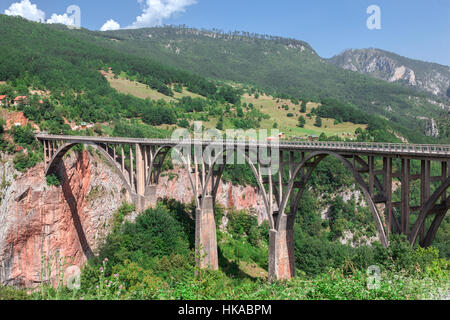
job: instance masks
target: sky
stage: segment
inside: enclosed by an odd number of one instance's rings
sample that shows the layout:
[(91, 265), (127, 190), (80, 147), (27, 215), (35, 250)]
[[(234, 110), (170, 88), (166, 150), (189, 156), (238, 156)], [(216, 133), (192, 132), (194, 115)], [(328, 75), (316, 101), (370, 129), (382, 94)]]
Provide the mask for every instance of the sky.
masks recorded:
[[(450, 0), (113, 0), (0, 0), (0, 14), (19, 15), (31, 20), (52, 23), (76, 24), (78, 20), (82, 27), (92, 30), (112, 30), (116, 29), (150, 27), (165, 24), (180, 25), (184, 24), (190, 27), (210, 29), (214, 28), (226, 31), (245, 31), (292, 38), (308, 42), (321, 57), (328, 58), (348, 49), (370, 48), (378, 48), (389, 51), (411, 58), (438, 63), (450, 66)], [(380, 14), (374, 17), (375, 11), (368, 12), (368, 8), (373, 5), (378, 6)], [(368, 19), (370, 23), (379, 22), (379, 29), (368, 29)], [(79, 8), (80, 15), (77, 10), (66, 11), (73, 4)]]

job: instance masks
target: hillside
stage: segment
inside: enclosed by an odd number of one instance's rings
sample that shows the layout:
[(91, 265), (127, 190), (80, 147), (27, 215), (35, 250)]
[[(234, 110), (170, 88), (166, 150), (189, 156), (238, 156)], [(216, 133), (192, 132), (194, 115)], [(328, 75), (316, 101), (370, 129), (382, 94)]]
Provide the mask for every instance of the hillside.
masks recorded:
[[(222, 79), (251, 84), (270, 94), (285, 94), (299, 98), (319, 102), (322, 97), (332, 97), (352, 104), (361, 110), (382, 116), (390, 120), (393, 126), (402, 131), (412, 140), (432, 142), (417, 135), (423, 133), (430, 119), (435, 119), (441, 129), (448, 124), (440, 121), (442, 109), (439, 105), (441, 101), (432, 95), (407, 88), (397, 84), (390, 84), (368, 76), (349, 71), (328, 63), (317, 55), (315, 51), (305, 42), (295, 40), (241, 33), (226, 34), (210, 31), (203, 31), (181, 27), (162, 27), (156, 28), (96, 33), (92, 32), (82, 37), (104, 38), (111, 48), (116, 48), (145, 57), (150, 56), (158, 61), (186, 69), (211, 78)], [(421, 129), (419, 134), (417, 128)]]
[[(391, 52), (373, 48), (369, 49), (347, 50), (327, 60), (331, 63), (345, 69), (370, 75), (379, 79), (391, 82), (396, 82), (403, 85), (420, 90), (429, 92), (441, 98), (450, 98), (450, 67), (434, 63), (425, 62), (404, 57)], [(450, 109), (450, 103), (447, 103), (447, 109)]]
[[(0, 28), (5, 31), (3, 38), (7, 44), (0, 53), (0, 81), (7, 81), (8, 87), (0, 86), (1, 95), (25, 95), (32, 89), (50, 92), (48, 111), (35, 104), (24, 110), (25, 115), (44, 129), (56, 133), (69, 131), (63, 121), (103, 123), (119, 119), (137, 119), (148, 125), (155, 126), (181, 124), (185, 127), (194, 120), (218, 123), (222, 114), (232, 121), (224, 121), (225, 128), (275, 127), (274, 113), (269, 115), (260, 109), (243, 108), (244, 116), (239, 116), (239, 105), (245, 102), (244, 94), (272, 96), (277, 99), (312, 102), (319, 105), (332, 98), (337, 101), (332, 103), (334, 111), (320, 117), (331, 119), (319, 130), (308, 132), (318, 135), (323, 132), (328, 135), (347, 133), (347, 128), (324, 131), (344, 121), (366, 126), (373, 131), (396, 132), (412, 143), (449, 143), (448, 115), (431, 95), (339, 68), (322, 60), (307, 43), (298, 40), (244, 33), (225, 34), (178, 27), (170, 27), (109, 32), (95, 32), (84, 29), (72, 30), (60, 25), (48, 25), (30, 22), (20, 18), (0, 15)], [(365, 115), (356, 122), (344, 119), (335, 111), (343, 105), (346, 110), (356, 110), (375, 117), (369, 121)], [(136, 84), (133, 90), (118, 77), (108, 80), (99, 73), (109, 69), (116, 75), (124, 75)], [(294, 113), (281, 129), (286, 131), (299, 121), (300, 114)], [(375, 140), (392, 141), (386, 134), (371, 135)], [(290, 136), (298, 134), (294, 129)]]

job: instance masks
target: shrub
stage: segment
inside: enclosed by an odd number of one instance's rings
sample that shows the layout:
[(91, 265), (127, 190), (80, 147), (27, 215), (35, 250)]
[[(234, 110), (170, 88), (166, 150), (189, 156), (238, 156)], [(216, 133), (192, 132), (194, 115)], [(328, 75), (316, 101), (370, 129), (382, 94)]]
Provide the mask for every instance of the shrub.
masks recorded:
[(232, 211), (228, 213), (229, 224), (228, 222), (228, 231), (237, 236), (248, 235), (250, 234), (252, 227), (257, 226), (257, 219), (244, 211)]
[(113, 230), (118, 230), (121, 226), (126, 216), (134, 211), (135, 209), (134, 205), (126, 203), (123, 203), (121, 207), (114, 213), (113, 218)]
[(318, 117), (317, 115), (316, 120), (314, 124), (314, 126), (319, 127), (319, 128), (322, 127), (322, 119), (319, 115)]
[(182, 128), (189, 128), (189, 122), (185, 119), (180, 120), (178, 122), (178, 126)]
[(188, 254), (189, 250), (189, 241), (181, 223), (175, 219), (173, 215), (163, 206), (159, 204), (156, 209), (150, 209), (141, 214), (134, 223), (126, 222), (119, 230), (112, 233), (108, 236), (106, 242), (100, 250), (100, 259), (107, 257), (113, 264), (118, 264), (128, 260), (139, 263), (145, 266), (150, 258), (168, 255), (172, 253), (179, 254)]
[(56, 186), (56, 187), (60, 186), (61, 183), (59, 177), (57, 175), (54, 174), (46, 176), (47, 185), (50, 186)]
[(17, 154), (14, 159), (13, 161), (15, 166), (15, 169), (21, 172), (26, 172), (27, 170), (28, 169), (33, 167), (42, 160), (39, 154), (37, 153), (33, 153), (32, 151), (28, 151), (28, 154), (22, 153)]
[(32, 129), (30, 125), (28, 125), (24, 127), (14, 127), (12, 131), (13, 138), (15, 143), (25, 145), (29, 145), (31, 146), (35, 141), (35, 137)]
[(4, 300), (8, 301), (15, 300), (28, 300), (32, 298), (27, 295), (26, 290), (14, 288), (15, 287), (5, 286), (0, 286), (0, 300)]

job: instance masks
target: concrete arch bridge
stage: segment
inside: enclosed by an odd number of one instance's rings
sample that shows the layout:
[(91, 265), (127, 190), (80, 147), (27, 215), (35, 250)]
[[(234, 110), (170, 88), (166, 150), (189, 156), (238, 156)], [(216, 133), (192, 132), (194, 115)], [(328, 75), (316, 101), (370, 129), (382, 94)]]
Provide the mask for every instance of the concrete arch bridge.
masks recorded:
[[(80, 144), (89, 145), (97, 149), (116, 170), (138, 209), (142, 210), (156, 203), (156, 190), (164, 161), (171, 151), (172, 158), (177, 158), (188, 173), (196, 205), (196, 250), (202, 252), (197, 262), (201, 267), (218, 268), (216, 229), (214, 217), (214, 204), (226, 161), (237, 156), (251, 167), (262, 195), (270, 226), (269, 280), (288, 279), (295, 276), (294, 241), (294, 222), (298, 207), (309, 178), (321, 161), (328, 157), (334, 157), (349, 170), (363, 193), (376, 225), (379, 239), (384, 246), (388, 246), (388, 234), (401, 233), (406, 235), (413, 246), (418, 240), (421, 246), (430, 246), (450, 206), (450, 174), (449, 170), (450, 154), (450, 145), (421, 145), (378, 143), (262, 141), (216, 140), (199, 140), (141, 139), (102, 137), (59, 136), (42, 134), (37, 137), (44, 147), (46, 175), (55, 174), (67, 151)], [(418, 180), (420, 184), (420, 203), (411, 203), (411, 184)], [(395, 202), (393, 196), (393, 182), (401, 188), (401, 198)], [(420, 161), (420, 172), (411, 172), (411, 161)], [(439, 174), (431, 175), (431, 165), (440, 167)], [(393, 172), (393, 161), (398, 162), (399, 171)], [(379, 212), (380, 203), (384, 204), (384, 212)], [(417, 219), (411, 220), (411, 213), (416, 213)]]

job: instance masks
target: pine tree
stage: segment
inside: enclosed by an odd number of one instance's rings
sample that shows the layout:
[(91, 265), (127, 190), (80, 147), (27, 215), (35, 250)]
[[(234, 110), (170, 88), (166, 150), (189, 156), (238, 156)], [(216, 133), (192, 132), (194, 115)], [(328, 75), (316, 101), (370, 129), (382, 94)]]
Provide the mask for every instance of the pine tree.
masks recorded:
[(319, 127), (319, 128), (322, 127), (322, 118), (319, 116), (317, 116), (316, 119), (314, 126)]
[(297, 125), (301, 128), (305, 128), (304, 127), (306, 123), (306, 122), (305, 118), (302, 116), (300, 116), (299, 119), (299, 125)]

